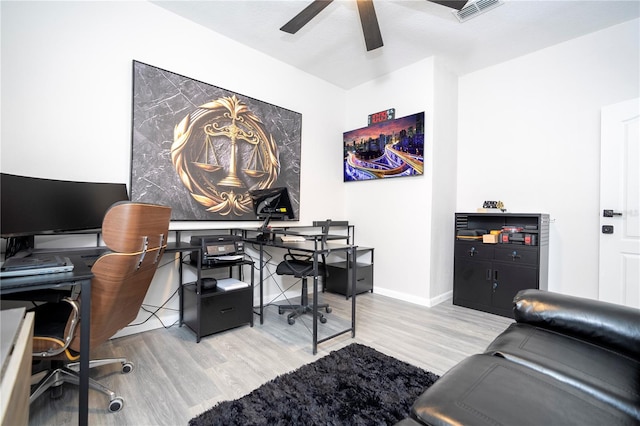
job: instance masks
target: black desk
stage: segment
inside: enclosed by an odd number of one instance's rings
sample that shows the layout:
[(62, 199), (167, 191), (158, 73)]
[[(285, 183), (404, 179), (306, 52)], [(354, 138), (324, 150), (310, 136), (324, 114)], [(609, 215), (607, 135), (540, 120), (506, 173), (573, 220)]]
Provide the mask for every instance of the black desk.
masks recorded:
[[(73, 285), (80, 285), (82, 298), (86, 301), (91, 301), (91, 282), (93, 275), (90, 269), (79, 256), (69, 255), (70, 259), (74, 265), (73, 271), (69, 272), (20, 277), (5, 278), (0, 280), (0, 295), (61, 287)], [(80, 312), (81, 321), (80, 326), (80, 371), (79, 394), (79, 410), (78, 425), (88, 425), (88, 402), (89, 380), (90, 336), (90, 303), (81, 303)]]
[[(183, 294), (183, 261), (182, 254), (185, 253), (197, 252), (198, 259), (197, 260), (197, 281), (200, 282), (200, 277), (202, 253), (202, 249), (201, 245), (191, 245), (190, 243), (181, 241), (181, 231), (176, 231), (176, 242), (168, 243), (164, 253), (180, 253), (179, 262), (179, 285), (178, 289), (179, 299), (179, 325), (182, 326), (183, 322), (184, 301)], [(199, 343), (199, 336), (198, 341)]]
[[(260, 311), (260, 323), (264, 322), (263, 283), (264, 253), (265, 247), (273, 247), (287, 249), (292, 249), (313, 254), (314, 265), (313, 288), (313, 354), (317, 354), (317, 345), (345, 333), (350, 332), (355, 338), (356, 312), (356, 271), (357, 265), (355, 261), (357, 245), (345, 244), (335, 242), (327, 243), (322, 242), (322, 233), (292, 231), (290, 227), (286, 230), (272, 230), (264, 234), (265, 238), (251, 238), (245, 234), (244, 238), (245, 242), (259, 245)], [(318, 256), (325, 255), (337, 251), (342, 251), (347, 253), (348, 258), (355, 260), (351, 269), (352, 295), (351, 327), (319, 340), (318, 335), (318, 318), (316, 314), (318, 309)], [(278, 235), (303, 235), (307, 241), (299, 242), (283, 242)], [(330, 236), (326, 239), (334, 240), (345, 239), (345, 236)]]

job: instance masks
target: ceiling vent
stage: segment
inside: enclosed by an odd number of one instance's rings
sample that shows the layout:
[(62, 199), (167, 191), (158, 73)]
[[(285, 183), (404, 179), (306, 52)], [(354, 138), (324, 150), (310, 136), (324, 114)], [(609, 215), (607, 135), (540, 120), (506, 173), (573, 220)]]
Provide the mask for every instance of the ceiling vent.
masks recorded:
[(503, 4), (504, 2), (500, 0), (479, 0), (469, 4), (460, 10), (452, 10), (453, 13), (460, 22), (464, 22)]

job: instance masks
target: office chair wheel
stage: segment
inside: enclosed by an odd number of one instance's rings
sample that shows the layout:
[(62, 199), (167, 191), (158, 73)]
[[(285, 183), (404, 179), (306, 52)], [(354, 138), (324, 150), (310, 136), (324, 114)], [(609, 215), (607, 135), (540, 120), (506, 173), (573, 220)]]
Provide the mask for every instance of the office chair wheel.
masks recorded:
[(323, 324), (327, 322), (327, 319), (323, 316), (319, 316), (319, 319), (322, 324), (323, 322)]
[(134, 364), (130, 362), (127, 362), (122, 364), (122, 368), (121, 372), (124, 374), (130, 373), (134, 368)]
[(110, 412), (114, 413), (120, 411), (122, 408), (124, 403), (123, 398), (119, 397), (117, 397), (110, 401), (109, 406), (108, 408)]
[(51, 399), (59, 399), (63, 397), (64, 395), (64, 390), (62, 382), (60, 385), (55, 385), (50, 387), (49, 394)]
[(328, 306), (325, 308), (326, 312), (326, 313), (330, 313), (332, 312), (332, 308)]
[(278, 311), (279, 315), (281, 315), (285, 312), (284, 311), (281, 306), (280, 308), (279, 306)]

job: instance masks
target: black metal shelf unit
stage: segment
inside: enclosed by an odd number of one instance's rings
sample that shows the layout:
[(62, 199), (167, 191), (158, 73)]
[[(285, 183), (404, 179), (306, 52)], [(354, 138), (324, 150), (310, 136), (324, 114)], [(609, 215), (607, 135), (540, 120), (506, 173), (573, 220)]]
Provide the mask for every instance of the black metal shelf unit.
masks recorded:
[[(183, 263), (197, 269), (197, 281), (181, 284), (182, 297), (181, 302), (181, 323), (188, 326), (195, 334), (198, 343), (202, 337), (247, 324), (253, 325), (253, 298), (254, 280), (253, 261), (246, 260), (229, 262), (222, 262), (210, 265), (204, 265), (192, 262)], [(251, 277), (247, 287), (225, 291), (218, 289), (206, 290), (202, 284), (202, 272), (206, 270), (228, 268), (230, 279), (233, 275), (233, 269), (237, 268), (239, 280), (243, 282), (242, 269), (244, 265), (251, 265)]]
[[(520, 290), (529, 288), (547, 290), (548, 286), (549, 214), (481, 213), (455, 213), (456, 239), (454, 247), (454, 275), (453, 304), (513, 318), (512, 302), (515, 295)], [(478, 236), (469, 236), (469, 231), (483, 230), (487, 231), (508, 229), (512, 230), (499, 235), (498, 243), (484, 243), (480, 231)]]

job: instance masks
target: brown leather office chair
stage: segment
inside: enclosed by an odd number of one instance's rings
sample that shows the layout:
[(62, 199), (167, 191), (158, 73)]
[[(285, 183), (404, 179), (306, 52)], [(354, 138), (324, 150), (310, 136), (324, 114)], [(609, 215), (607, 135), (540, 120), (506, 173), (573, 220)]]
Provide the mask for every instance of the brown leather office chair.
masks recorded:
[[(103, 222), (102, 233), (105, 244), (110, 251), (99, 257), (91, 268), (93, 274), (91, 296), (90, 348), (92, 349), (106, 341), (136, 318), (155, 272), (166, 247), (171, 211), (170, 207), (130, 202), (121, 202), (113, 205), (106, 213)], [(80, 308), (80, 303), (86, 303), (80, 293), (77, 299), (65, 298), (62, 302), (44, 304), (34, 308), (35, 316), (33, 347), (33, 360), (52, 360), (52, 368), (33, 389), (30, 399), (30, 403), (51, 387), (52, 397), (61, 396), (62, 384), (66, 382), (75, 384), (79, 382)], [(89, 386), (110, 396), (109, 410), (113, 412), (120, 411), (124, 399), (91, 378)], [(121, 363), (123, 374), (132, 371), (134, 365), (122, 357), (118, 359), (90, 360), (90, 368), (112, 363)]]

